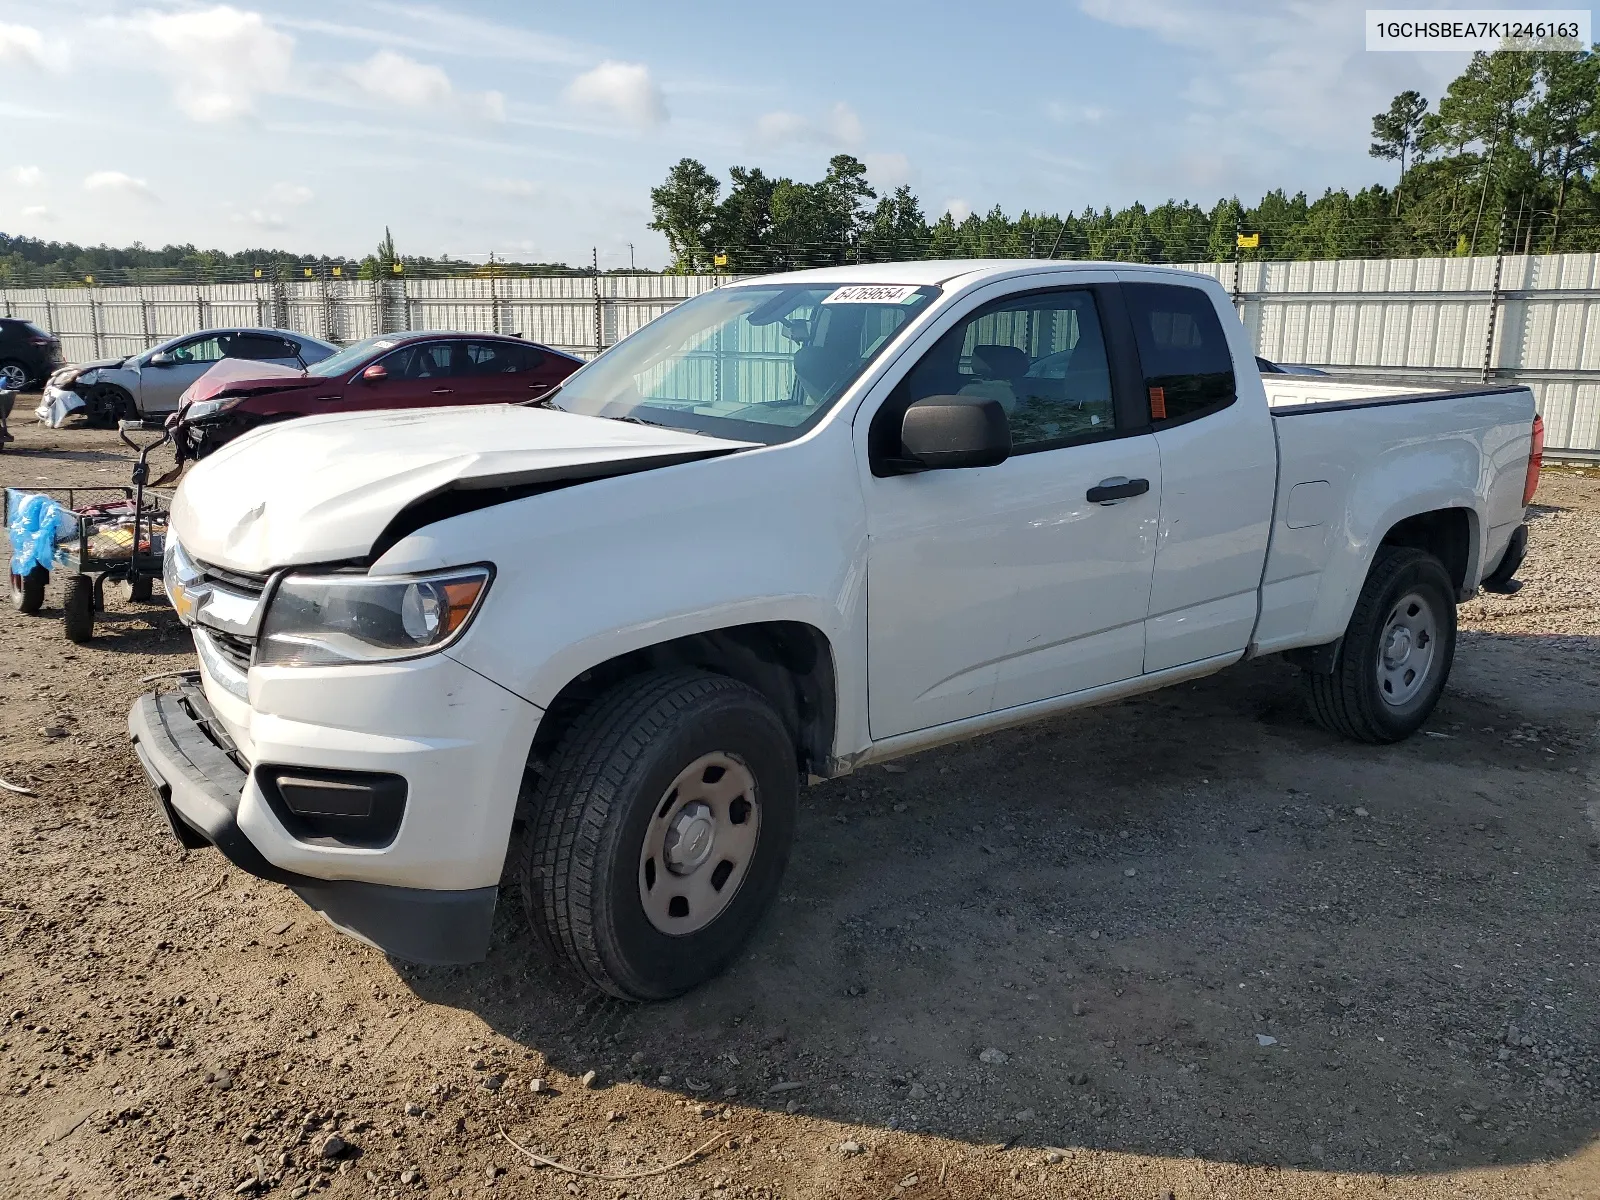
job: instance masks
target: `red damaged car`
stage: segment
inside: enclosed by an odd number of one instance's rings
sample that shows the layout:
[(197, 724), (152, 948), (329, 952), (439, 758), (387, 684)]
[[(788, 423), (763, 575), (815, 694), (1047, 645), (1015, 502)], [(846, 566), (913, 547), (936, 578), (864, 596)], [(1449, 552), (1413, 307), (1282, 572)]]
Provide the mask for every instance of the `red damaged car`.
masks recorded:
[(312, 414), (376, 409), (526, 402), (552, 391), (584, 362), (575, 357), (513, 336), (438, 332), (377, 335), (360, 341), (302, 370), (243, 360), (224, 360), (194, 383), (185, 393), (181, 407), (171, 419), (179, 463), (204, 456), (243, 433), (264, 424)]

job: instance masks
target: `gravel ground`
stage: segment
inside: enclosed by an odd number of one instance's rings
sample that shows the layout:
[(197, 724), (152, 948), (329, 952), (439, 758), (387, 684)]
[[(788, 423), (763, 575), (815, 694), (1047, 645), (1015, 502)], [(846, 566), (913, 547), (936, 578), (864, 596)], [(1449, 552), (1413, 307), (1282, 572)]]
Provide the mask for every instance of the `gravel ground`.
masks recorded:
[[(241, 876), (209, 849), (183, 856), (156, 814), (124, 737), (125, 714), (147, 675), (190, 666), (193, 650), (168, 611), (112, 595), (93, 644), (74, 648), (60, 637), (57, 583), (40, 618), (0, 611), (0, 777), (33, 793), (0, 792), (0, 1195), (38, 1197), (400, 1196), (775, 1197), (1597, 1197), (1600, 1189), (1600, 782), (1600, 472), (1549, 471), (1540, 490), (1523, 592), (1469, 603), (1452, 684), (1425, 735), (1389, 749), (1346, 745), (1307, 722), (1292, 669), (1268, 659), (1195, 684), (924, 755), (807, 791), (785, 894), (749, 952), (727, 976), (677, 1002), (636, 1008), (582, 994), (539, 962), (508, 891), (489, 961), (475, 969), (418, 969), (393, 963), (327, 929), (286, 890)], [(11, 486), (122, 481), (127, 457), (109, 434), (19, 426), (0, 473)], [(646, 1178), (607, 1182), (535, 1165), (507, 1139), (575, 1168), (610, 1175), (670, 1167)]]

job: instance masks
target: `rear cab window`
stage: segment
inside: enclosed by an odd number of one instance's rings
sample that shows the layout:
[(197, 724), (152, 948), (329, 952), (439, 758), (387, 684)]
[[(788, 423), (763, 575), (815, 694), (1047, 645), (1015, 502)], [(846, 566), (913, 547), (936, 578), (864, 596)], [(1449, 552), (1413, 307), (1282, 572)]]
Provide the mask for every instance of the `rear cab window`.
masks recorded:
[(1237, 395), (1231, 350), (1209, 294), (1197, 287), (1128, 281), (1122, 287), (1141, 362), (1152, 427), (1158, 430), (1209, 415), (1232, 405)]

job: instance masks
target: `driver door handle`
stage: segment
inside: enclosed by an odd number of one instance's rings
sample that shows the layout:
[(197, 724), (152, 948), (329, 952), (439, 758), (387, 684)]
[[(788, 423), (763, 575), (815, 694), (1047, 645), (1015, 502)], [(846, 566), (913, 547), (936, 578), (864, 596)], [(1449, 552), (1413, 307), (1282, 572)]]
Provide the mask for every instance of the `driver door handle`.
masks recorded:
[(449, 394), (453, 393), (454, 388), (444, 387), (433, 389), (432, 394), (439, 395)]
[(1092, 503), (1107, 505), (1126, 499), (1145, 494), (1150, 490), (1149, 480), (1142, 478), (1113, 477), (1101, 481), (1099, 485), (1089, 488), (1085, 498)]

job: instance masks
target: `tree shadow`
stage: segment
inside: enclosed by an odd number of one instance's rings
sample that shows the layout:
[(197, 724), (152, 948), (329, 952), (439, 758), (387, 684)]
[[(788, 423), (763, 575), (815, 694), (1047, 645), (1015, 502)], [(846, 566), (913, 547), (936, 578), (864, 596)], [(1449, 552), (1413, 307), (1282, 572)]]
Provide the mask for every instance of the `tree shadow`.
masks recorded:
[(784, 893), (746, 954), (723, 976), (677, 1001), (638, 1007), (599, 997), (556, 975), (531, 947), (515, 886), (504, 886), (491, 958), (476, 969), (398, 968), (421, 998), (465, 1009), (572, 1074), (596, 1069), (601, 1083), (631, 1078), (689, 1095), (995, 1143), (1098, 1148), (1344, 1171), (1431, 1171), (1570, 1154), (1596, 1134), (1597, 968), (1592, 878), (1600, 848), (1581, 817), (1594, 677), (1567, 680), (1532, 717), (1493, 693), (1529, 667), (1528, 638), (1477, 637), (1425, 734), (1393, 747), (1355, 746), (1320, 731), (1303, 715), (1297, 671), (1269, 658), (1196, 683), (932, 752), (806, 791)]

